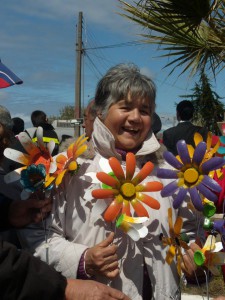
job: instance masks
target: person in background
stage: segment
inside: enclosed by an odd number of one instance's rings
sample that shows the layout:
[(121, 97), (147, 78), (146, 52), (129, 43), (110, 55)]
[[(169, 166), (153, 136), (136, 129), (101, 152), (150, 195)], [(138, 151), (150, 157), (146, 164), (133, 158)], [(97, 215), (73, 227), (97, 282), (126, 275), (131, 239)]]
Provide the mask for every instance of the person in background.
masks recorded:
[(194, 136), (195, 132), (199, 132), (202, 136), (204, 141), (206, 141), (207, 137), (208, 130), (206, 128), (192, 124), (191, 120), (192, 120), (194, 112), (194, 107), (191, 101), (186, 100), (182, 100), (184, 101), (179, 102), (176, 108), (176, 116), (178, 121), (177, 125), (166, 130), (164, 130), (163, 135), (163, 142), (167, 149), (169, 151), (176, 155), (178, 154), (176, 146), (178, 141), (181, 140), (185, 140), (186, 143), (191, 145), (195, 148), (194, 140)]
[(22, 118), (18, 117), (14, 117), (13, 119), (12, 117), (13, 125), (12, 130), (15, 136), (17, 136), (19, 133), (24, 131), (24, 120)]
[[(95, 96), (95, 104), (98, 114), (95, 120), (91, 140), (96, 150), (95, 155), (92, 159), (78, 157), (79, 170), (75, 177), (66, 172), (63, 182), (57, 189), (54, 201), (54, 216), (53, 221), (49, 219), (49, 234), (48, 238), (49, 252), (49, 263), (67, 277), (93, 279), (100, 282), (105, 283), (122, 291), (134, 300), (155, 299), (153, 300), (180, 299), (179, 278), (175, 262), (170, 265), (165, 263), (167, 249), (160, 242), (159, 237), (162, 231), (169, 232), (168, 211), (170, 207), (174, 216), (180, 215), (183, 219), (183, 229), (190, 237), (190, 247), (183, 257), (186, 268), (182, 265), (184, 271), (187, 276), (191, 277), (195, 269), (191, 258), (195, 250), (200, 248), (194, 243), (198, 226), (193, 211), (187, 209), (186, 200), (177, 211), (172, 206), (173, 196), (163, 199), (159, 191), (153, 192), (149, 195), (158, 200), (161, 206), (159, 210), (144, 206), (150, 216), (149, 221), (145, 223), (148, 228), (148, 236), (135, 242), (126, 233), (119, 229), (115, 230), (115, 215), (112, 222), (107, 222), (102, 215), (107, 208), (112, 203), (110, 207), (117, 206), (108, 199), (94, 199), (90, 191), (101, 188), (101, 184), (90, 178), (88, 174), (106, 171), (103, 166), (108, 164), (107, 160), (111, 157), (117, 158), (124, 171), (126, 163), (125, 159), (128, 152), (135, 154), (136, 160), (135, 173), (136, 175), (147, 161), (151, 161), (155, 164), (155, 168), (165, 166), (160, 145), (152, 131), (152, 118), (155, 108), (156, 87), (152, 79), (140, 73), (139, 69), (133, 64), (122, 64), (111, 68), (98, 83)], [(46, 251), (43, 246), (45, 242), (43, 229), (39, 228), (35, 238), (32, 234), (32, 229), (27, 228), (24, 232), (31, 249), (35, 249), (35, 255), (44, 260), (46, 259)], [(135, 197), (135, 192), (132, 197), (127, 197), (123, 206), (137, 203), (142, 204)], [(154, 171), (143, 182), (159, 181)], [(170, 183), (170, 180), (161, 180), (162, 184)]]
[[(93, 126), (96, 115), (97, 117), (97, 112), (94, 105), (94, 99), (92, 99), (84, 110), (83, 121), (83, 122), (82, 126), (85, 132), (85, 136), (88, 137), (87, 144), (88, 144), (88, 148), (86, 152), (84, 153), (83, 154), (84, 157), (89, 157), (89, 158), (93, 157), (93, 151), (91, 141), (91, 135), (93, 131)], [(60, 143), (59, 148), (59, 152), (61, 152), (66, 151), (66, 150), (71, 143), (75, 142), (77, 138), (72, 137), (68, 137)]]
[(20, 151), (24, 151), (23, 147), (19, 141), (15, 136), (12, 130), (13, 126), (13, 121), (11, 117), (11, 115), (7, 108), (1, 105), (0, 106), (0, 175), (3, 170), (6, 174), (7, 173), (22, 166), (22, 165), (3, 156), (3, 152), (6, 147), (10, 147), (16, 149)]
[(161, 132), (160, 132), (162, 127), (162, 123), (160, 118), (158, 114), (155, 111), (153, 114), (152, 126), (152, 130), (160, 144), (162, 145), (162, 139)]
[(87, 106), (84, 111), (84, 117), (83, 115), (84, 120), (82, 126), (83, 127), (85, 131), (85, 135), (89, 138), (90, 141), (91, 137), (93, 131), (93, 127), (94, 121), (97, 115), (97, 111), (96, 111), (94, 103), (95, 103), (94, 99), (92, 99)]
[(59, 144), (60, 144), (58, 136), (54, 128), (48, 121), (47, 115), (43, 111), (39, 110), (35, 110), (37, 111), (33, 111), (31, 115), (31, 120), (34, 127), (26, 129), (25, 131), (31, 138), (33, 142), (36, 142), (37, 141), (36, 132), (37, 127), (39, 127), (39, 126), (43, 128), (43, 140), (47, 146), (47, 143), (51, 140), (53, 140), (55, 143), (55, 147), (52, 153), (53, 156), (57, 154), (58, 154), (59, 148)]
[[(0, 238), (0, 300), (7, 300), (30, 299), (34, 300), (42, 298), (50, 300), (88, 300), (93, 298), (101, 300), (130, 300), (123, 293), (100, 283), (89, 280), (86, 281), (73, 279), (67, 279), (53, 268), (33, 256), (27, 252), (19, 250), (13, 245), (4, 241)], [(32, 199), (21, 201), (13, 201), (0, 194), (0, 231), (14, 227), (20, 228), (32, 222), (36, 223), (41, 221), (43, 217), (51, 211), (51, 199), (42, 200)]]

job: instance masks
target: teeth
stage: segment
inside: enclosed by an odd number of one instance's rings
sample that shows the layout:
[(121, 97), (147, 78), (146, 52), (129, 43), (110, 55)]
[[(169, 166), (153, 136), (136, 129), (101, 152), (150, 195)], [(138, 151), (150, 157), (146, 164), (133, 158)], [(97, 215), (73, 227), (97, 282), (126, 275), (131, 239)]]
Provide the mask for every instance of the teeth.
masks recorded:
[(137, 129), (129, 128), (124, 129), (128, 131), (138, 132), (138, 130)]

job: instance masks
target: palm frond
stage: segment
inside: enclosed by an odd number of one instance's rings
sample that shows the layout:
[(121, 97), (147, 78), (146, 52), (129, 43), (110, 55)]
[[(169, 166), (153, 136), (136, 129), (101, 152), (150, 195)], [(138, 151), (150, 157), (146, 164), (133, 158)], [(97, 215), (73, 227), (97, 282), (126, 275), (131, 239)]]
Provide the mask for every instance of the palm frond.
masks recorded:
[(177, 68), (184, 67), (180, 74), (189, 71), (192, 77), (198, 71), (207, 69), (212, 71), (214, 75), (224, 68), (225, 56), (225, 0), (214, 0), (216, 1), (204, 0), (142, 0), (132, 5), (122, 0), (118, 0), (121, 5), (121, 9), (126, 12), (119, 14), (135, 22), (146, 29), (146, 33), (139, 35), (145, 38), (146, 43), (154, 44), (158, 44), (161, 50), (167, 53), (159, 57), (171, 57), (178, 56), (164, 67), (174, 66), (172, 72)]

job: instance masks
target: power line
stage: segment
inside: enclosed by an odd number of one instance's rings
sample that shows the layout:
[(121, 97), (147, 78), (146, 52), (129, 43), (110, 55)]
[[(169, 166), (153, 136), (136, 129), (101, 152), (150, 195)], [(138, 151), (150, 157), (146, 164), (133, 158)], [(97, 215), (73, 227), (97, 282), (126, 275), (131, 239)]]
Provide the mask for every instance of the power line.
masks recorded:
[(122, 43), (112, 44), (113, 45), (98, 46), (94, 47), (84, 48), (85, 51), (90, 50), (103, 49), (107, 49), (123, 47), (136, 46), (140, 45), (144, 45), (145, 44), (146, 46), (146, 40), (145, 42), (141, 40), (137, 41), (130, 41)]

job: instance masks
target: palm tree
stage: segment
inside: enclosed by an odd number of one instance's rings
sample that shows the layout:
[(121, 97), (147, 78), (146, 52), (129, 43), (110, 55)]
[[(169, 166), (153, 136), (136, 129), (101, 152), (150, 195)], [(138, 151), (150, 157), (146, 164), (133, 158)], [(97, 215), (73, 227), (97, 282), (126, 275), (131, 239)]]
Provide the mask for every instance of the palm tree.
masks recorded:
[(207, 69), (213, 72), (214, 76), (225, 67), (225, 0), (140, 0), (132, 5), (123, 0), (119, 0), (121, 8), (125, 13), (120, 14), (139, 24), (146, 29), (146, 34), (141, 34), (145, 39), (146, 43), (157, 44), (161, 50), (165, 53), (162, 57), (168, 57), (172, 60), (164, 67), (173, 66), (170, 74), (177, 68), (182, 66), (180, 74), (189, 71), (191, 76), (198, 72), (202, 72)]

